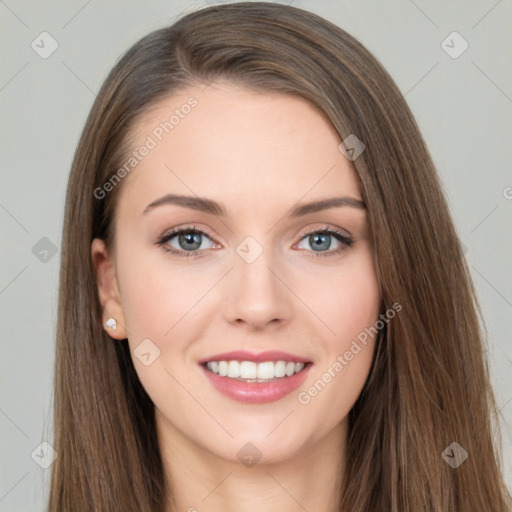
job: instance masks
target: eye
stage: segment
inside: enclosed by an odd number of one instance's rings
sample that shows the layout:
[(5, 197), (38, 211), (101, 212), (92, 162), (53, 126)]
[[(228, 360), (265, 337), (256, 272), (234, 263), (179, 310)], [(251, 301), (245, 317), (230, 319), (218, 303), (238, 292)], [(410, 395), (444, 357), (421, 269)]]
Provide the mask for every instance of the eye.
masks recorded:
[[(205, 247), (204, 241), (208, 240), (213, 243), (210, 237), (206, 233), (194, 227), (178, 228), (164, 235), (157, 240), (156, 244), (160, 246), (166, 251), (176, 255), (186, 257), (193, 256), (197, 256), (198, 252), (208, 248), (208, 243)], [(175, 242), (170, 244), (169, 242)]]
[[(330, 256), (338, 254), (345, 249), (353, 244), (353, 239), (345, 234), (332, 228), (324, 228), (324, 229), (312, 231), (308, 233), (302, 238), (297, 247), (301, 250), (300, 244), (304, 244), (303, 239), (312, 250), (307, 252), (313, 252), (312, 256)], [(334, 245), (335, 245), (334, 250), (329, 250)]]

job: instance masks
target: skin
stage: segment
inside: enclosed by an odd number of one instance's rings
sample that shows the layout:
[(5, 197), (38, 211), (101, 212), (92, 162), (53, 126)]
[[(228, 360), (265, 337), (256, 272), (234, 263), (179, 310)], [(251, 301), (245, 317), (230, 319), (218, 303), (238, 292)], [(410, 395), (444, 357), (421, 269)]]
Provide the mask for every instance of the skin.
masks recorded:
[[(347, 415), (360, 394), (370, 369), (374, 346), (373, 339), (306, 405), (300, 403), (296, 395), (312, 386), (350, 346), (359, 334), (378, 320), (380, 300), (365, 210), (349, 206), (336, 207), (298, 218), (287, 217), (290, 209), (298, 204), (339, 196), (363, 199), (352, 163), (337, 149), (342, 140), (323, 115), (302, 99), (284, 95), (254, 92), (220, 80), (206, 87), (192, 87), (163, 101), (136, 126), (134, 148), (140, 147), (156, 126), (193, 95), (199, 104), (153, 149), (123, 181), (116, 208), (115, 243), (109, 252), (101, 240), (95, 239), (90, 250), (98, 276), (98, 292), (104, 311), (104, 324), (111, 315), (119, 322), (116, 330), (106, 329), (114, 340), (128, 338), (136, 373), (155, 405), (158, 433), (168, 481), (173, 485), (178, 510), (242, 512), (314, 510), (320, 512), (333, 510), (332, 501), (337, 491), (337, 477), (343, 467), (347, 432)], [(219, 393), (208, 380), (196, 361), (215, 354), (242, 348), (255, 352), (276, 349), (302, 356), (314, 363), (304, 386), (279, 400), (268, 404), (242, 404)], [(168, 253), (154, 241), (174, 228), (192, 226), (206, 233), (201, 240), (202, 256), (184, 258)], [(228, 213), (223, 217), (175, 205), (158, 206), (143, 214), (146, 205), (168, 193), (207, 197), (223, 204)], [(320, 252), (329, 256), (317, 256), (308, 233), (327, 228), (337, 229), (354, 240), (350, 247), (331, 237)], [(247, 236), (252, 236), (264, 251), (250, 264), (236, 253), (236, 248)], [(146, 367), (132, 352), (147, 338), (161, 351), (159, 357)], [(247, 468), (236, 455), (249, 441), (261, 452), (261, 460)], [(176, 237), (166, 245), (185, 252), (190, 250)]]

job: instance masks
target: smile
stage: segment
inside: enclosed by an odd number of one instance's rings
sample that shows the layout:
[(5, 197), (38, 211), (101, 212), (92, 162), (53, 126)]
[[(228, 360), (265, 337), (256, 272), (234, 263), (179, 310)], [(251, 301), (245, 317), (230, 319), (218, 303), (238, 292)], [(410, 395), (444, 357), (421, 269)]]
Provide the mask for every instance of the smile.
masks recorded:
[(249, 404), (262, 404), (278, 401), (289, 395), (304, 383), (314, 363), (302, 357), (279, 351), (267, 351), (256, 354), (246, 351), (234, 351), (210, 356), (198, 362), (208, 382), (216, 391), (234, 401)]

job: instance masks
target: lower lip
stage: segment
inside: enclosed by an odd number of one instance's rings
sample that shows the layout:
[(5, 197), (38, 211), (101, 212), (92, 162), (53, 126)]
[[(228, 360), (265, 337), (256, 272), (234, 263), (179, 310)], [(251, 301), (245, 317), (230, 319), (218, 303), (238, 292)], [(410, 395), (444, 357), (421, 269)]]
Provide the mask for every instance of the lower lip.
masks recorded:
[(313, 363), (308, 363), (300, 372), (290, 377), (277, 378), (276, 380), (267, 383), (249, 382), (245, 382), (226, 377), (222, 377), (210, 371), (203, 364), (201, 366), (207, 377), (212, 384), (219, 392), (228, 397), (239, 402), (259, 404), (273, 402), (279, 400), (292, 392), (300, 386), (304, 382)]

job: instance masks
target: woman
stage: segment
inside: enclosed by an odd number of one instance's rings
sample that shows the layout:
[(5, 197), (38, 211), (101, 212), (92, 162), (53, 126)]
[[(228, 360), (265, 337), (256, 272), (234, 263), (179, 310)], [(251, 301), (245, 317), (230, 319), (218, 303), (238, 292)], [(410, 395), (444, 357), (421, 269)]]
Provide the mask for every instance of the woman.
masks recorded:
[(53, 466), (49, 510), (218, 511), (290, 510), (368, 512), (510, 510), (510, 500), (500, 472), (493, 433), (496, 409), (484, 356), (473, 287), (432, 161), (406, 103), (389, 75), (359, 42), (338, 27), (304, 10), (272, 3), (246, 2), (206, 8), (182, 17), (173, 26), (150, 33), (126, 53), (107, 78), (93, 106), (77, 149), (68, 186), (63, 236), (55, 384), (55, 448), (59, 455)]

